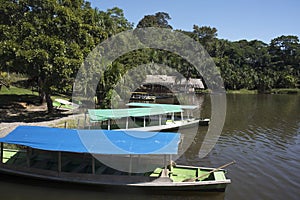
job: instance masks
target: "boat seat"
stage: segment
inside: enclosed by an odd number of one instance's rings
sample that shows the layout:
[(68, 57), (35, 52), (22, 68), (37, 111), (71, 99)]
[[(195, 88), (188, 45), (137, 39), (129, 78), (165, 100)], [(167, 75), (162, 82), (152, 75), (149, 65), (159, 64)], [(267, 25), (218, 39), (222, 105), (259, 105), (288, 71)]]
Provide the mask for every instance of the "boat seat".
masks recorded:
[(72, 161), (68, 160), (63, 162), (62, 161), (61, 167), (64, 168), (68, 166), (71, 162)]
[(107, 166), (103, 165), (101, 167), (97, 168), (96, 173), (97, 174), (102, 174), (107, 168)]
[(112, 174), (117, 175), (121, 175), (123, 173), (120, 171), (116, 171)]
[(218, 171), (214, 172), (215, 181), (216, 180), (226, 180), (226, 178), (223, 171)]
[(153, 171), (154, 172), (150, 174), (150, 177), (159, 177), (161, 172), (162, 172), (163, 169), (161, 168), (157, 168)]
[(88, 165), (85, 163), (83, 163), (81, 164), (72, 170), (72, 172), (83, 172), (84, 170)]
[(50, 162), (50, 160), (46, 160), (42, 161), (38, 160), (39, 161), (35, 161), (32, 165), (32, 167), (42, 169), (48, 169)]

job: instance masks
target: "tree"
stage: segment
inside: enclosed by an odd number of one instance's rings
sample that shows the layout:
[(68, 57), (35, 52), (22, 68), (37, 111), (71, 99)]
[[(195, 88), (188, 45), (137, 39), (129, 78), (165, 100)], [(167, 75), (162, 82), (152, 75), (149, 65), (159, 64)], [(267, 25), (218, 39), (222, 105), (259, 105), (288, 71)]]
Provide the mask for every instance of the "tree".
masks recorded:
[(30, 77), (37, 77), (38, 81), (40, 97), (47, 102), (48, 111), (52, 112), (52, 101), (50, 97), (54, 92), (67, 93), (72, 91), (72, 83), (79, 68), (84, 59), (97, 44), (112, 35), (124, 30), (131, 28), (132, 26), (124, 17), (122, 10), (117, 8), (110, 9), (106, 12), (91, 8), (90, 3), (83, 0), (63, 0), (59, 1), (53, 0), (38, 0), (32, 1), (28, 0), (10, 1), (2, 1), (0, 8), (1, 18), (0, 47), (1, 69), (8, 68), (12, 71), (21, 72), (26, 74)]
[(198, 25), (194, 25), (193, 28), (193, 32), (195, 35), (197, 40), (199, 40), (201, 42), (206, 43), (212, 40), (217, 37), (217, 29), (213, 27), (208, 26), (204, 26), (200, 27)]
[(294, 87), (297, 82), (298, 80), (299, 82), (300, 67), (299, 62), (300, 64), (300, 45), (298, 37), (290, 35), (286, 36), (285, 35), (272, 39), (269, 48), (269, 52), (272, 57), (271, 61), (275, 71), (279, 72), (279, 78), (276, 82), (276, 86), (279, 87)]
[(159, 12), (154, 15), (146, 15), (142, 20), (141, 19), (137, 25), (137, 28), (151, 27), (166, 28), (173, 29), (171, 25), (169, 25), (168, 20), (171, 20), (171, 18), (168, 13), (163, 12)]

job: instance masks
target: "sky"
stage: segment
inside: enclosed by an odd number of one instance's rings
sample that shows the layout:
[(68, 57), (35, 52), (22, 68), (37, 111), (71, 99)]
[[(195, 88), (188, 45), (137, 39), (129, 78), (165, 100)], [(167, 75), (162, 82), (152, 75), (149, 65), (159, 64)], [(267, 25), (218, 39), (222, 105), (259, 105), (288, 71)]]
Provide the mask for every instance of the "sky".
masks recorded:
[(256, 39), (268, 43), (273, 39), (282, 35), (293, 35), (300, 36), (300, 0), (86, 0), (92, 3), (92, 7), (96, 7), (101, 10), (105, 11), (110, 8), (117, 7), (121, 8), (124, 12), (125, 17), (136, 26), (141, 19), (146, 15), (152, 15), (158, 12), (165, 12), (169, 14), (172, 19), (168, 22), (174, 29), (179, 29), (187, 31), (192, 31), (193, 25), (215, 27), (218, 31), (218, 38), (233, 41), (242, 40), (240, 39), (252, 40)]

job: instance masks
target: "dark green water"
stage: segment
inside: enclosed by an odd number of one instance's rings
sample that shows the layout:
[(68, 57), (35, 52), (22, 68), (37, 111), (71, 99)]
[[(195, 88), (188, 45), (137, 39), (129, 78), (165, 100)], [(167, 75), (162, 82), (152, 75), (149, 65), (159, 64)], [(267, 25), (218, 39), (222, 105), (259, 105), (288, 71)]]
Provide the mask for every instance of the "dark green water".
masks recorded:
[[(210, 193), (194, 194), (188, 195), (184, 193), (179, 193), (171, 195), (147, 194), (122, 192), (106, 191), (100, 191), (96, 188), (79, 187), (71, 185), (50, 184), (39, 182), (28, 182), (28, 180), (23, 180), (0, 176), (0, 191), (1, 199), (44, 199), (63, 199), (67, 200), (88, 199), (230, 199), (228, 200), (241, 199), (282, 199), (286, 200), (299, 199), (300, 193), (300, 95), (227, 95), (227, 106), (226, 121), (221, 135), (217, 143), (209, 154), (205, 157), (200, 159), (198, 156), (199, 148), (206, 131), (205, 126), (200, 128), (194, 142), (186, 152), (177, 162), (181, 164), (205, 166), (218, 167), (233, 160), (238, 163), (229, 167), (227, 176), (233, 181), (227, 188), (225, 193)], [(206, 98), (203, 114), (209, 113), (209, 102)]]
[(227, 95), (227, 113), (225, 125), (221, 136), (217, 144), (208, 157), (204, 159), (217, 166), (227, 160), (233, 159), (237, 161), (236, 165), (229, 168), (229, 175), (232, 180), (232, 184), (228, 187), (225, 195), (225, 199), (299, 199), (300, 191), (300, 100), (300, 96), (288, 95)]

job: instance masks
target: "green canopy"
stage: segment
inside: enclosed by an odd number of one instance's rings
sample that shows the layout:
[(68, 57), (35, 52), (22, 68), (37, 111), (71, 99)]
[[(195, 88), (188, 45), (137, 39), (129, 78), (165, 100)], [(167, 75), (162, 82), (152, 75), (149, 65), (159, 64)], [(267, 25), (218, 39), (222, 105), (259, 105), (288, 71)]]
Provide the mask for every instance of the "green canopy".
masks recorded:
[(182, 109), (178, 107), (153, 107), (149, 108), (136, 108), (116, 109), (89, 109), (88, 111), (90, 118), (91, 121), (102, 121), (112, 119), (118, 119), (126, 117), (137, 117), (155, 115), (160, 115), (169, 113), (182, 112)]

